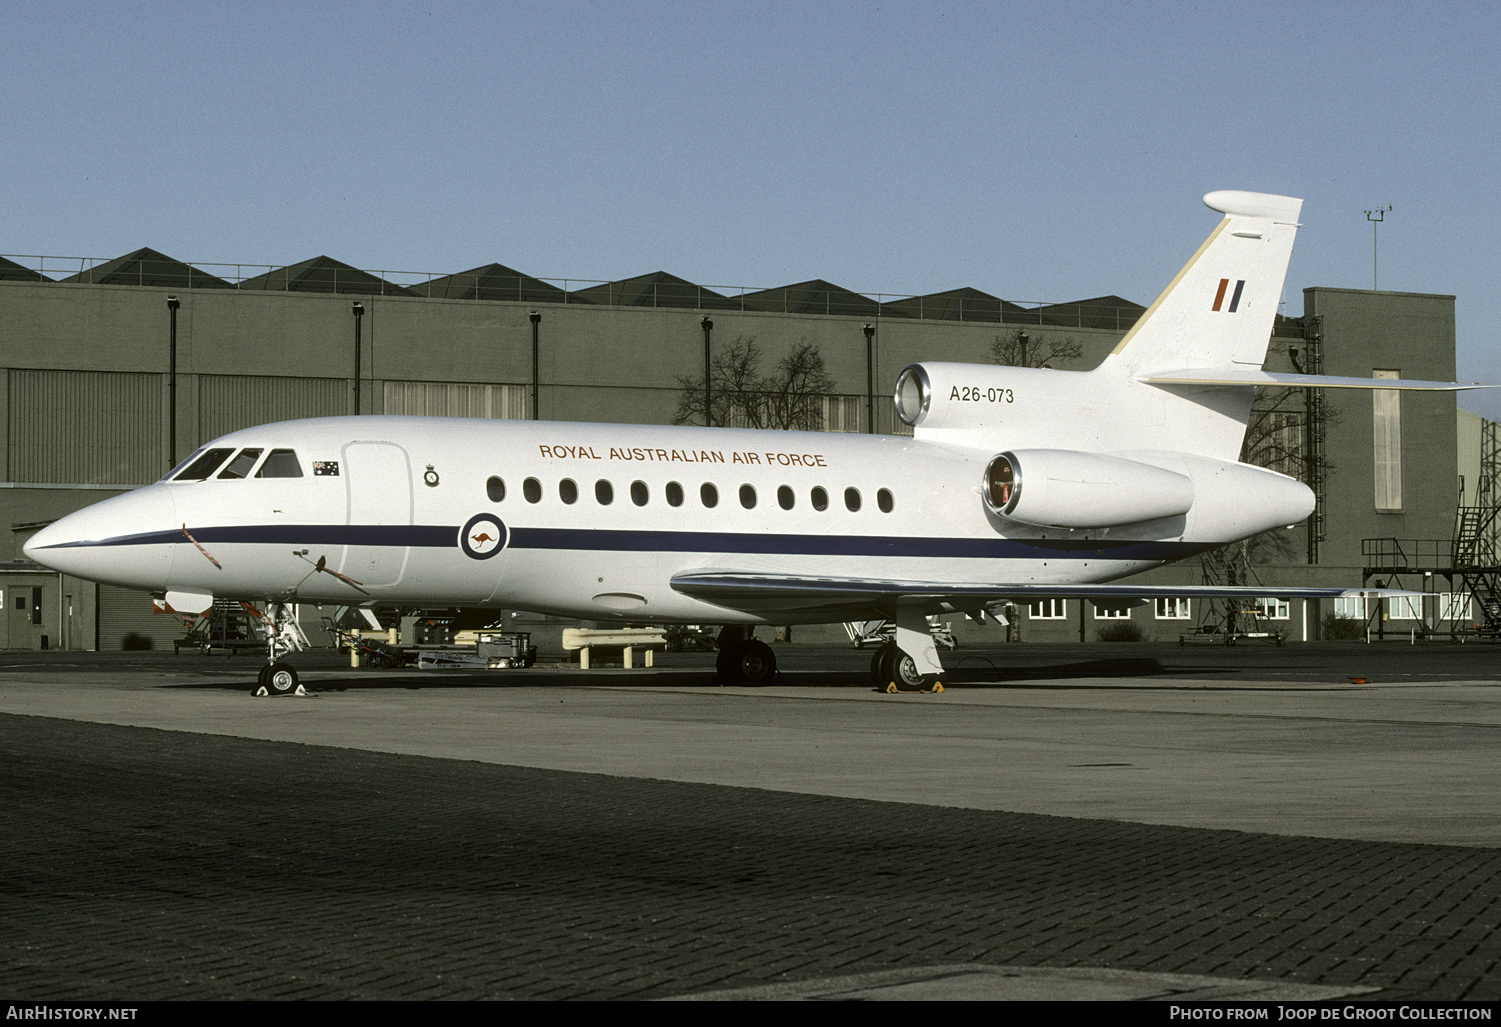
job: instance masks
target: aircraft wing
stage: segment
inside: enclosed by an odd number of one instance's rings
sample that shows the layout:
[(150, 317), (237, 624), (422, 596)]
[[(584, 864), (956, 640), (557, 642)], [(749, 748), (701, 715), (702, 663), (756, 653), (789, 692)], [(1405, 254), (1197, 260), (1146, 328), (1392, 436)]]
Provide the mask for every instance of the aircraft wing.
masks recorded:
[(1150, 373), (1138, 376), (1138, 380), (1155, 385), (1235, 385), (1371, 389), (1391, 389), (1425, 391), (1455, 391), (1494, 387), (1476, 383), (1445, 382), (1403, 379), (1382, 379), (1359, 377), (1315, 375), (1266, 371), (1248, 368), (1209, 368)]
[(1422, 596), (1426, 593), (1392, 589), (1263, 586), (1084, 584), (965, 584), (904, 580), (810, 577), (717, 571), (701, 571), (675, 575), (670, 582), (675, 591), (731, 609), (748, 612), (807, 610), (845, 607), (863, 609), (911, 603), (971, 611), (1006, 601), (1029, 602), (1045, 598), (1144, 599), (1176, 597), (1203, 598), (1382, 598)]

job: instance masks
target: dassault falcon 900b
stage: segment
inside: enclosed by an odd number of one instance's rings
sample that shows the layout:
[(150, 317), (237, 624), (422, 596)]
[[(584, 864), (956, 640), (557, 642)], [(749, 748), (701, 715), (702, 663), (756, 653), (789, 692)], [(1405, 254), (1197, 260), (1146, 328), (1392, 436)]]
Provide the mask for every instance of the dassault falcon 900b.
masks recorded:
[[(1257, 385), (1458, 390), (1459, 384), (1278, 374), (1262, 371), (1302, 200), (1223, 190), (1204, 198), (1224, 219), (1110, 355), (1091, 372), (934, 362), (908, 366), (895, 382), (895, 409), (914, 437), (710, 428), (378, 416), (315, 418), (241, 430), (212, 441), (156, 483), (76, 512), (38, 531), (23, 548), (28, 557), (59, 572), (163, 595), (177, 610), (197, 612), (219, 597), (269, 603), (273, 627), (291, 602), (492, 607), (634, 622), (720, 624), (718, 671), (728, 681), (763, 682), (776, 672), (773, 650), (753, 637), (754, 626), (889, 618), (897, 630), (872, 663), (875, 682), (918, 686), (942, 673), (926, 615), (1050, 597), (1122, 599), (1159, 596), (1324, 597), (1363, 593), (1338, 589), (1107, 585), (1124, 576), (1305, 519), (1314, 495), (1296, 479), (1237, 461)], [(280, 659), (274, 627), (261, 683), (280, 693), (296, 689), (296, 671)]]

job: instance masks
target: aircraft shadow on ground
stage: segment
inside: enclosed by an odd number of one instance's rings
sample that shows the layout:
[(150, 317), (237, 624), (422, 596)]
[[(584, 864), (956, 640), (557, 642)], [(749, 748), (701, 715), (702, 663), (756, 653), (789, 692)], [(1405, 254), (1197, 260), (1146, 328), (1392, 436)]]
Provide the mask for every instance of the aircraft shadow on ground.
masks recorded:
[[(401, 669), (377, 671), (321, 672), (303, 680), (308, 692), (536, 687), (653, 687), (717, 688), (724, 686), (711, 669), (674, 670), (670, 674), (643, 668), (628, 673), (572, 670), (522, 671), (420, 671)], [(973, 656), (953, 661), (942, 679), (945, 688), (978, 688), (1035, 687), (1034, 683), (1106, 678), (1152, 678), (1176, 672), (1155, 657), (1117, 657), (1022, 667)], [(783, 686), (873, 688), (868, 672), (854, 668), (842, 669), (792, 669), (783, 671), (772, 684)], [(243, 676), (219, 674), (194, 681), (164, 683), (161, 687), (170, 689), (249, 690), (255, 681), (253, 671)], [(1194, 676), (1217, 676), (1231, 671), (1195, 667)]]

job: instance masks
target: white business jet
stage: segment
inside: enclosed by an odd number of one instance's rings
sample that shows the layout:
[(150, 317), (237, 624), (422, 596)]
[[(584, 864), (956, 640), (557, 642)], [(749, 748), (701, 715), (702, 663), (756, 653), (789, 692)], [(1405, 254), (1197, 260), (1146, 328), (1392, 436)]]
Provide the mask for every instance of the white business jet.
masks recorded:
[[(62, 573), (159, 594), (177, 611), (198, 612), (220, 597), (268, 603), (274, 623), (293, 602), (504, 607), (599, 620), (720, 624), (718, 671), (725, 680), (762, 683), (776, 674), (774, 651), (752, 635), (756, 625), (890, 619), (897, 628), (871, 664), (877, 686), (923, 687), (943, 672), (926, 616), (956, 610), (980, 616), (998, 603), (1061, 597), (1117, 601), (1165, 596), (1303, 598), (1404, 593), (1304, 587), (1138, 586), (1105, 583), (1305, 519), (1315, 504), (1311, 490), (1293, 478), (1237, 461), (1256, 388), (1262, 385), (1454, 390), (1461, 384), (1278, 374), (1262, 371), (1302, 200), (1222, 190), (1204, 197), (1225, 218), (1099, 368), (1086, 372), (950, 363), (914, 363), (896, 380), (895, 409), (915, 437), (708, 428), (383, 416), (315, 418), (247, 429), (213, 440), (156, 483), (78, 511), (38, 531), (23, 548), (29, 558)], [(273, 632), (260, 683), (274, 693), (298, 688)]]

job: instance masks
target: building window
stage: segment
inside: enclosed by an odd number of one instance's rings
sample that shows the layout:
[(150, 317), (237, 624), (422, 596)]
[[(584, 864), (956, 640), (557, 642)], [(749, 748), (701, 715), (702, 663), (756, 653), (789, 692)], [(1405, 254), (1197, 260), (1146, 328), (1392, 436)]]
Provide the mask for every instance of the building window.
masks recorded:
[[(1374, 493), (1375, 507), (1378, 512), (1399, 512), (1403, 509), (1402, 484), (1400, 390), (1373, 389), (1374, 471)], [(1400, 377), (1400, 370), (1373, 370), (1373, 377), (1379, 379), (1396, 379)]]
[(1450, 621), (1470, 621), (1472, 616), (1471, 597), (1469, 593), (1440, 593), (1440, 619)]
[(1190, 600), (1186, 597), (1167, 597), (1155, 599), (1155, 617), (1159, 620), (1191, 620), (1190, 607)]
[(1334, 601), (1334, 610), (1336, 617), (1354, 619), (1363, 621), (1368, 618), (1369, 611), (1367, 606), (1368, 600), (1363, 597), (1337, 597)]
[(1129, 605), (1103, 605), (1097, 603), (1093, 605), (1094, 620), (1131, 620), (1131, 613)]
[(1066, 620), (1066, 600), (1059, 598), (1050, 598), (1031, 602), (1028, 606), (1029, 619), (1036, 620)]
[(1272, 598), (1257, 598), (1256, 603), (1257, 614), (1261, 619), (1278, 620), (1290, 620), (1290, 605), (1289, 601)]
[(1409, 596), (1399, 596), (1389, 599), (1389, 617), (1393, 620), (1422, 620), (1421, 597)]

